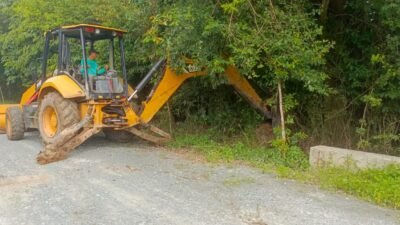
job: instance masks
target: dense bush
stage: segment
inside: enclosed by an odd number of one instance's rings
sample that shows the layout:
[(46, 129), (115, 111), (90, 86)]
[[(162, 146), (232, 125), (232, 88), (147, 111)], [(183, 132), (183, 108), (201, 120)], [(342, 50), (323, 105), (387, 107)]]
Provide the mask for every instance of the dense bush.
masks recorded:
[[(114, 1), (96, 0), (80, 1), (76, 0), (60, 1), (38, 0), (0, 0), (0, 58), (0, 81), (19, 86), (29, 84), (33, 73), (38, 73), (43, 44), (43, 32), (60, 25), (95, 21), (102, 24), (124, 28), (130, 31), (126, 37), (127, 62), (130, 81), (135, 82), (157, 58), (166, 55), (178, 72), (183, 63), (183, 56), (192, 58), (197, 65), (208, 67), (210, 75), (181, 90), (172, 105), (172, 110), (176, 117), (192, 119), (230, 131), (244, 128), (258, 120), (247, 107), (234, 93), (222, 86), (225, 82), (219, 75), (227, 64), (234, 64), (269, 97), (270, 103), (274, 104), (277, 82), (283, 82), (285, 104), (291, 129), (304, 131), (309, 134), (311, 142), (383, 151), (393, 154), (399, 154), (400, 107), (400, 92), (397, 88), (400, 82), (400, 22), (397, 17), (400, 13), (400, 4), (397, 0), (377, 1), (356, 0), (352, 1), (336, 0), (326, 1), (258, 0), (164, 0), (156, 1), (130, 0)], [(330, 2), (330, 4), (321, 6), (321, 2)]]

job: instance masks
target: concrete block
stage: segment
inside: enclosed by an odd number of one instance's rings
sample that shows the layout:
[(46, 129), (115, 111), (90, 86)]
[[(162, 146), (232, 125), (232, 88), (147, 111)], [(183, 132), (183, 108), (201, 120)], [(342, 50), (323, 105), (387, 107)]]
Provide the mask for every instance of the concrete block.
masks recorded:
[(382, 168), (391, 164), (396, 164), (400, 165), (400, 157), (398, 157), (380, 154), (366, 152), (326, 146), (316, 146), (310, 148), (310, 155), (309, 162), (312, 167), (329, 166), (340, 166), (362, 168)]

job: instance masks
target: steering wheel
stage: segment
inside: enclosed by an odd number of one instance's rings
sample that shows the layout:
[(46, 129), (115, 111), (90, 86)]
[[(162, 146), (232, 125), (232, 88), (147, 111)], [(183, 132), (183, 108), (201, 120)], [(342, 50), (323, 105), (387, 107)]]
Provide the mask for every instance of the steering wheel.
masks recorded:
[(118, 72), (117, 71), (113, 69), (109, 69), (106, 73), (106, 77), (116, 77)]

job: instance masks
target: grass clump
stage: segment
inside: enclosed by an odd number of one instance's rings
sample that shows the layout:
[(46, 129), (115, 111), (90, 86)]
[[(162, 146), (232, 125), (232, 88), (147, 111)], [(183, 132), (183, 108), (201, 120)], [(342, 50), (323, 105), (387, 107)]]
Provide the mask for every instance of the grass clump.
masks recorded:
[(291, 146), (287, 152), (285, 157), (282, 156), (280, 152), (274, 149), (255, 145), (243, 140), (239, 140), (233, 143), (219, 142), (213, 139), (212, 135), (208, 134), (203, 134), (197, 135), (189, 134), (187, 135), (179, 135), (169, 145), (170, 147), (179, 148), (189, 148), (203, 154), (209, 162), (220, 162), (229, 163), (237, 161), (244, 162), (256, 167), (269, 171), (274, 168), (281, 167), (303, 170), (308, 168), (308, 161), (306, 156), (299, 147)]

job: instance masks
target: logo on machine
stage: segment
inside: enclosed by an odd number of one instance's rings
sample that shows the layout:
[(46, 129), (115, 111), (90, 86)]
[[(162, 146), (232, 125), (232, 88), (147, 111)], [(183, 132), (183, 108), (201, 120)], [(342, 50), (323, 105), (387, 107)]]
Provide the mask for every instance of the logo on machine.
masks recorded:
[(201, 70), (202, 69), (198, 66), (193, 64), (187, 64), (189, 65), (185, 65), (187, 66), (183, 68), (183, 70), (185, 73), (189, 73), (200, 72)]

